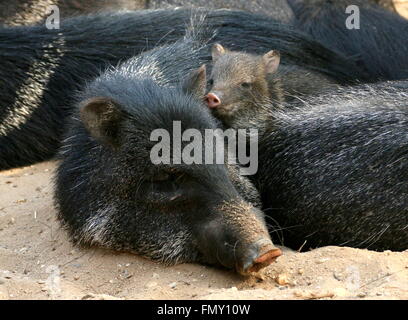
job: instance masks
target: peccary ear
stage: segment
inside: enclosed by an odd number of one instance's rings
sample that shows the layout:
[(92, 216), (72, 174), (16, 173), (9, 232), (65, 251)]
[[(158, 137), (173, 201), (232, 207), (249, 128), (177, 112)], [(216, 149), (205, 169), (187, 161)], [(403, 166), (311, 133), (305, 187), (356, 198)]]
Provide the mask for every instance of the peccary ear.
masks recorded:
[(280, 54), (279, 52), (275, 50), (272, 50), (268, 52), (262, 57), (263, 65), (264, 63), (266, 73), (272, 73), (276, 72), (279, 66), (280, 62)]
[(219, 59), (220, 56), (224, 55), (227, 51), (222, 45), (217, 43), (212, 46), (212, 52), (211, 50), (212, 55), (212, 59), (214, 63), (215, 62)]
[(205, 94), (206, 88), (206, 67), (207, 66), (203, 65), (201, 67), (191, 72), (187, 77), (182, 84), (182, 88), (185, 93), (193, 95), (199, 99), (203, 98)]
[(121, 122), (123, 117), (118, 104), (112, 99), (104, 97), (95, 97), (82, 102), (80, 106), (80, 116), (83, 123), (88, 131), (94, 138), (103, 143), (116, 148), (119, 144), (119, 139), (118, 135)]

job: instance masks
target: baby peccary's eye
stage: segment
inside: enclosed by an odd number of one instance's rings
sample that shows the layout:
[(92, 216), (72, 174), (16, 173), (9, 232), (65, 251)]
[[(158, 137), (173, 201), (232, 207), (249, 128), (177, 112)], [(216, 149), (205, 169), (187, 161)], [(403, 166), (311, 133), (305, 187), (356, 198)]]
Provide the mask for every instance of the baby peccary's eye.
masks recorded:
[(247, 82), (243, 82), (242, 84), (241, 82), (241, 87), (246, 88), (247, 88), (247, 89), (251, 87), (251, 84)]
[(208, 82), (209, 85), (212, 86), (213, 86), (214, 82), (213, 78), (212, 80), (211, 78)]

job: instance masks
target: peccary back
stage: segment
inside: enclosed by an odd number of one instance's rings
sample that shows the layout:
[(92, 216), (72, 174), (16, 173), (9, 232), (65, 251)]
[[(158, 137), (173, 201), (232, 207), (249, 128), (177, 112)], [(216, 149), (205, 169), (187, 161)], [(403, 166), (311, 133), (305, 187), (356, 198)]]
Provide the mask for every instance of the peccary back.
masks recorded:
[[(296, 26), (330, 48), (351, 57), (357, 57), (361, 66), (370, 74), (371, 81), (408, 79), (408, 21), (397, 14), (384, 9), (378, 6), (369, 4), (364, 5), (365, 1), (339, 1), (319, 0), (317, 1), (290, 1), (296, 3), (292, 6), (296, 17)], [(354, 24), (350, 29), (347, 25), (348, 20)], [(352, 10), (346, 12), (346, 8), (353, 4)]]
[(302, 102), (293, 110), (273, 111), (270, 126), (260, 142), (260, 166), (256, 179), (256, 184), (261, 191), (265, 212), (276, 220), (284, 230), (284, 243), (298, 249), (306, 241), (305, 248), (326, 245), (342, 245), (379, 250), (404, 250), (408, 248), (408, 104), (408, 82), (387, 82), (379, 85), (367, 85), (335, 92)]

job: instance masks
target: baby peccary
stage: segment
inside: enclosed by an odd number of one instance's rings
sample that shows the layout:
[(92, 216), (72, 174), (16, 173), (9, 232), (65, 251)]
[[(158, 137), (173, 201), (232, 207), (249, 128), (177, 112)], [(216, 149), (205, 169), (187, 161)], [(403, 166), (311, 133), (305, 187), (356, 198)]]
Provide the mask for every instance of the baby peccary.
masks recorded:
[(408, 246), (408, 114), (408, 82), (387, 82), (382, 84), (361, 86), (336, 90), (317, 97), (310, 97), (290, 108), (266, 109), (252, 119), (251, 124), (259, 129), (259, 169), (253, 180), (261, 193), (265, 213), (273, 217), (284, 231), (284, 244), (297, 249), (302, 246), (306, 248), (328, 245), (341, 245), (378, 250), (406, 250)]
[(209, 92), (205, 98), (208, 106), (221, 121), (228, 127), (239, 127), (240, 125), (237, 121), (242, 122), (242, 128), (246, 128), (255, 114), (264, 114), (260, 111), (266, 107), (280, 107), (284, 102), (288, 102), (298, 97), (314, 94), (336, 86), (335, 81), (326, 76), (294, 65), (288, 66), (280, 65), (280, 53), (273, 49), (262, 56), (241, 52), (229, 51), (220, 44), (215, 44), (212, 48), (212, 57), (213, 63), (211, 75), (209, 82)]
[[(59, 218), (67, 228), (74, 242), (83, 245), (95, 245), (118, 250), (125, 250), (167, 263), (198, 262), (217, 264), (234, 269), (243, 274), (260, 269), (274, 261), (282, 252), (273, 246), (265, 224), (263, 212), (256, 208), (258, 196), (256, 190), (249, 181), (240, 176), (237, 167), (221, 164), (177, 164), (174, 153), (168, 163), (153, 164), (151, 154), (157, 142), (153, 141), (152, 132), (157, 129), (166, 130), (171, 138), (177, 133), (173, 123), (180, 121), (181, 131), (194, 128), (204, 136), (204, 129), (216, 129), (216, 124), (201, 100), (205, 90), (205, 68), (195, 71), (180, 85), (176, 85), (181, 75), (199, 64), (199, 49), (187, 39), (168, 46), (159, 48), (126, 62), (117, 68), (107, 71), (84, 89), (60, 154), (62, 162), (57, 170), (55, 199), (59, 210)], [(175, 146), (179, 142), (169, 140), (168, 148)], [(183, 147), (188, 143), (180, 142)]]

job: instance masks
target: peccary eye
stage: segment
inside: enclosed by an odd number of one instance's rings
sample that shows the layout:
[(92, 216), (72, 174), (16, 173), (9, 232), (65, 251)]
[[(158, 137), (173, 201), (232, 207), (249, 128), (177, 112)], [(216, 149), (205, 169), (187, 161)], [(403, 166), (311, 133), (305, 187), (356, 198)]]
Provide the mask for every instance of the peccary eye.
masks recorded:
[(241, 87), (246, 88), (247, 89), (251, 87), (251, 83), (246, 82), (242, 82), (244, 83), (241, 83)]
[(213, 86), (214, 82), (213, 78), (212, 80), (211, 78), (208, 82), (210, 86)]

